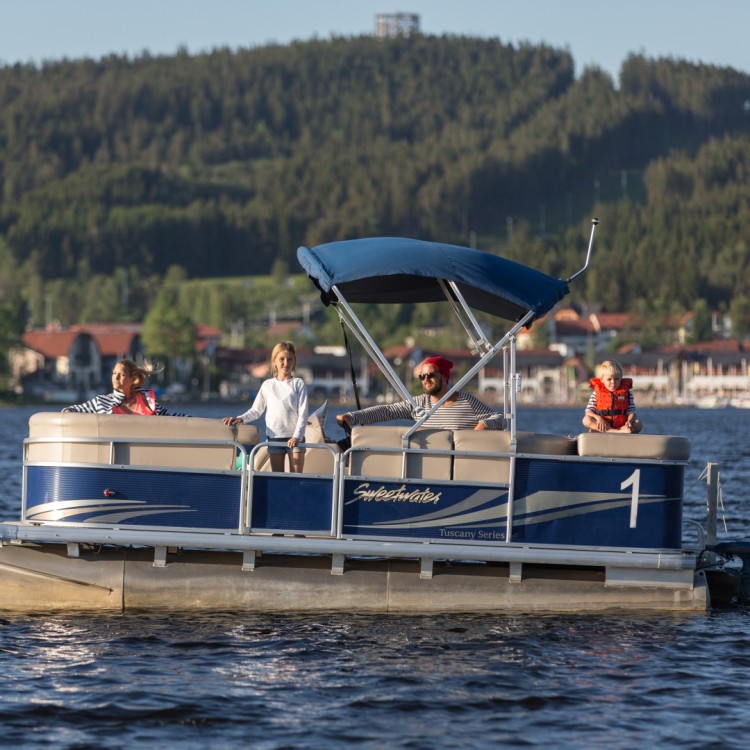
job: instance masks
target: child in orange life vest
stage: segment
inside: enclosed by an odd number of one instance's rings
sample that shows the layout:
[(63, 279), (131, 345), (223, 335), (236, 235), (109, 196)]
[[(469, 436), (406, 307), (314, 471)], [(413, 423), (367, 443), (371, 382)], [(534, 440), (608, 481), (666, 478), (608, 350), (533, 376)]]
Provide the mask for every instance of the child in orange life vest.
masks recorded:
[(606, 360), (597, 367), (597, 377), (590, 380), (592, 391), (582, 423), (591, 432), (604, 432), (617, 431), (631, 433), (639, 433), (642, 429), (642, 425), (636, 414), (632, 390), (632, 379), (622, 377), (623, 371), (619, 363), (612, 360)]

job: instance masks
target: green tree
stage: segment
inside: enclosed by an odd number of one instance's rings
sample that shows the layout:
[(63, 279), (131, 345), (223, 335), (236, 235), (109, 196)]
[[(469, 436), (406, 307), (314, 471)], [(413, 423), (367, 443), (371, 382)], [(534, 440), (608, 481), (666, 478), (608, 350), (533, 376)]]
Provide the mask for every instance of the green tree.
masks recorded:
[[(0, 352), (5, 353), (19, 344), (21, 325), (20, 327), (21, 312), (20, 307), (10, 302), (0, 305)], [(7, 356), (0, 356), (0, 391), (7, 391), (10, 373), (10, 363)]]
[(144, 320), (142, 338), (148, 357), (163, 360), (166, 367), (168, 380), (172, 375), (178, 359), (192, 362), (195, 356), (194, 346), (195, 336), (195, 326), (188, 314), (181, 312), (177, 304), (178, 292), (176, 284), (165, 285)]
[(712, 336), (712, 328), (711, 313), (707, 301), (700, 299), (695, 302), (693, 309), (693, 313), (692, 324), (690, 334), (690, 343), (696, 343), (711, 340)]
[(738, 295), (733, 298), (729, 309), (729, 313), (732, 325), (732, 330), (734, 335), (743, 339), (747, 339), (750, 334), (750, 298), (745, 295)]

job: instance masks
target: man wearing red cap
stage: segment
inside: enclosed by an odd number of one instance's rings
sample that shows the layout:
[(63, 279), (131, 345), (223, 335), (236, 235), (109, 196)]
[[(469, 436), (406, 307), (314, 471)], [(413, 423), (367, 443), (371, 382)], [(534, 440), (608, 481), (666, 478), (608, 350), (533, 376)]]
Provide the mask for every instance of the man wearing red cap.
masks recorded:
[[(469, 429), (482, 430), (489, 429), (500, 430), (506, 428), (506, 419), (474, 396), (460, 391), (451, 395), (425, 423), (429, 428), (446, 429)], [(419, 379), (422, 385), (423, 393), (415, 397), (418, 407), (427, 411), (448, 392), (450, 375), (453, 363), (442, 356), (425, 358), (419, 367)], [(367, 425), (385, 421), (407, 419), (418, 420), (412, 406), (407, 400), (392, 404), (380, 405), (338, 415), (337, 420), (338, 424), (359, 425)]]

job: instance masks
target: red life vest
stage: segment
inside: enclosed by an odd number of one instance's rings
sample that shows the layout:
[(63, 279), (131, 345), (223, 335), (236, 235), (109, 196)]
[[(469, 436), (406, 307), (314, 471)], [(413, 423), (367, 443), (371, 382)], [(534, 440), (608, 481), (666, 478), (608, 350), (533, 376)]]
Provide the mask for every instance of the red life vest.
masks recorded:
[(593, 411), (605, 419), (611, 427), (618, 429), (626, 423), (628, 410), (630, 403), (630, 391), (632, 387), (632, 378), (623, 378), (618, 387), (614, 392), (608, 390), (599, 378), (592, 378), (588, 384), (596, 391), (596, 407)]
[(135, 391), (135, 403), (130, 411), (125, 410), (119, 405), (113, 407), (112, 414), (131, 414), (151, 416), (155, 414), (155, 408), (156, 402), (153, 390), (147, 392), (139, 391)]

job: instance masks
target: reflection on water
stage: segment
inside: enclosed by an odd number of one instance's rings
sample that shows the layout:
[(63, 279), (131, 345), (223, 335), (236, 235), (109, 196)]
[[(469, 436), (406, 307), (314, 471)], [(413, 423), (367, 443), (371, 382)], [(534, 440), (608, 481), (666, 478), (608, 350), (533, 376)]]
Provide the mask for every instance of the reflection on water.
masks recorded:
[[(238, 614), (176, 616), (131, 613), (113, 616), (0, 617), (0, 670), (3, 676), (0, 711), (4, 743), (29, 748), (125, 748), (166, 745), (172, 748), (421, 748), (482, 748), (511, 747), (631, 750), (636, 747), (740, 748), (750, 719), (748, 673), (750, 666), (750, 609), (738, 609), (706, 614), (516, 616), (458, 615), (405, 616)], [(686, 475), (686, 516), (703, 521), (706, 485), (697, 479), (709, 459), (720, 461), (729, 537), (745, 537), (750, 531), (747, 487), (750, 476), (750, 456), (741, 436), (747, 416), (739, 411), (666, 410), (643, 410), (647, 431), (689, 435), (693, 441), (693, 454)], [(31, 409), (5, 409), (0, 424), (0, 497), (6, 518), (16, 516), (20, 494), (21, 443)], [(523, 411), (518, 429), (568, 434), (578, 432), (581, 412), (570, 408)], [(219, 417), (228, 409), (203, 404), (191, 413)]]
[[(746, 611), (739, 610), (717, 615), (445, 616), (268, 615), (152, 616), (129, 615), (81, 618), (15, 618), (2, 621), (0, 663), (5, 674), (0, 717), (11, 738), (33, 728), (23, 747), (35, 746), (34, 726), (45, 725), (44, 737), (36, 737), (38, 746), (70, 747), (73, 740), (91, 746), (111, 736), (106, 745), (120, 748), (146, 739), (181, 747), (361, 747), (448, 748), (513, 746), (569, 748), (632, 748), (645, 743), (659, 747), (710, 747), (706, 737), (723, 738), (716, 746), (733, 747), (748, 719), (746, 670), (749, 665)], [(76, 644), (83, 656), (67, 658)]]

